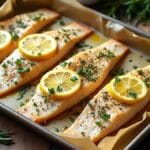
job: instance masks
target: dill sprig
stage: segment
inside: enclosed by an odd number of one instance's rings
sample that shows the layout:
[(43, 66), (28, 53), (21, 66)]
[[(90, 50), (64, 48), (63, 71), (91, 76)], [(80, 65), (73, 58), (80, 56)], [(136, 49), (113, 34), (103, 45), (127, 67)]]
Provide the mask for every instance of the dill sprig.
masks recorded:
[(12, 133), (7, 130), (0, 130), (0, 143), (4, 144), (5, 145), (10, 145), (14, 143), (14, 141), (12, 137), (13, 133)]

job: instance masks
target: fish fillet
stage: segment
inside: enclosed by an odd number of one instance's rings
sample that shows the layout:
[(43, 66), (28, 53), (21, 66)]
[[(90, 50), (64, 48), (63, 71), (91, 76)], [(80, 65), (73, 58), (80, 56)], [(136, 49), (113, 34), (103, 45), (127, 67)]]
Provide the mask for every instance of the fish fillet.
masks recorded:
[(110, 71), (114, 66), (127, 51), (128, 47), (114, 40), (110, 40), (105, 43), (95, 48), (81, 52), (77, 54), (63, 63), (63, 64), (57, 66), (55, 69), (63, 68), (63, 67), (71, 69), (79, 74), (81, 78), (82, 83), (80, 89), (74, 94), (67, 98), (63, 100), (53, 100), (50, 98), (43, 95), (38, 87), (37, 88), (36, 92), (32, 99), (24, 106), (18, 110), (22, 114), (36, 122), (41, 122), (49, 119), (59, 114), (69, 108), (80, 102), (83, 99), (88, 96), (98, 88), (107, 76)]
[(37, 61), (33, 61), (26, 58), (20, 53), (18, 49), (17, 49), (12, 53), (1, 63), (0, 68), (0, 96), (2, 96), (25, 84), (39, 76), (39, 75), (52, 67), (66, 55), (76, 43), (80, 42), (83, 38), (87, 37), (92, 31), (92, 29), (87, 26), (80, 23), (75, 22), (67, 26), (57, 30), (46, 32), (44, 33), (57, 39), (58, 46), (55, 54), (49, 58), (44, 60)]
[(3, 21), (0, 22), (0, 29), (3, 30), (7, 31), (11, 34), (12, 38), (12, 42), (10, 44), (9, 48), (2, 49), (0, 55), (0, 61), (1, 61), (13, 51), (17, 46), (17, 41), (21, 39), (23, 37), (29, 34), (37, 32), (39, 30), (46, 25), (52, 22), (57, 18), (59, 17), (59, 14), (50, 10), (46, 9), (40, 9), (38, 10), (33, 12), (22, 14), (15, 16), (14, 17), (7, 20)]
[[(122, 125), (126, 123), (132, 118), (147, 105), (150, 100), (150, 65), (146, 67), (137, 70), (129, 73), (143, 80), (147, 84), (148, 92), (147, 96), (141, 101), (132, 105), (129, 105), (121, 103), (112, 98), (108, 93), (106, 88), (107, 84), (92, 100), (91, 99), (80, 115), (72, 125), (72, 126), (65, 130), (63, 134), (67, 135), (71, 137), (89, 137), (92, 141), (96, 142), (98, 141), (108, 134), (122, 126)], [(102, 122), (101, 123), (101, 124), (98, 123)]]

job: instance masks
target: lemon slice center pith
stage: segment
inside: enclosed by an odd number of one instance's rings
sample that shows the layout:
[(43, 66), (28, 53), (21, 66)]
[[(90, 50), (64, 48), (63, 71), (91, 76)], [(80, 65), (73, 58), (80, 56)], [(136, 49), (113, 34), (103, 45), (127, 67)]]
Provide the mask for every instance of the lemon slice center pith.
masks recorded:
[(80, 87), (81, 83), (80, 77), (74, 72), (70, 70), (66, 69), (61, 69), (59, 70), (51, 71), (44, 75), (41, 80), (40, 83), (40, 88), (43, 93), (51, 95), (55, 98), (65, 98), (70, 96), (76, 92)]
[(57, 43), (55, 39), (47, 35), (43, 34), (32, 34), (34, 35), (30, 35), (22, 39), (19, 43), (19, 48), (20, 52), (28, 58), (31, 59), (38, 59), (36, 60), (45, 59), (51, 57), (56, 51), (57, 47)]
[(113, 98), (117, 100), (125, 103), (130, 104), (137, 102), (140, 100), (141, 100), (146, 96), (147, 92), (147, 88), (144, 82), (140, 79), (136, 77), (132, 76), (120, 76), (122, 77), (117, 77), (117, 79), (114, 79), (112, 80), (107, 88), (109, 93)]

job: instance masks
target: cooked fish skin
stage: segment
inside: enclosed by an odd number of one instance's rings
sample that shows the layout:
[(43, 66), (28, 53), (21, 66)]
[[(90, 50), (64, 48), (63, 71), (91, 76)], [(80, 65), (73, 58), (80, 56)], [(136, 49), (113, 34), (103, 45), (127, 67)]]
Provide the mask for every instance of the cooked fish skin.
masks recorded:
[[(67, 98), (63, 100), (53, 100), (50, 98), (43, 95), (38, 86), (36, 92), (32, 99), (25, 105), (18, 110), (18, 112), (38, 123), (48, 120), (60, 114), (64, 111), (79, 103), (82, 100), (88, 96), (98, 88), (102, 83), (109, 73), (110, 71), (115, 65), (123, 56), (128, 50), (128, 47), (121, 43), (112, 39), (103, 44), (102, 45), (92, 49), (84, 51), (77, 54), (65, 62), (69, 65), (65, 66), (65, 67), (77, 72), (80, 70), (81, 72), (82, 65), (91, 72), (93, 72), (93, 76), (91, 73), (90, 76), (89, 76), (85, 74), (84, 75), (80, 75), (82, 81), (81, 88), (74, 94)], [(61, 67), (63, 66), (59, 65), (58, 66), (53, 69), (56, 69), (63, 68)], [(91, 70), (89, 70), (90, 67)], [(108, 54), (110, 55), (105, 55)]]
[[(150, 99), (150, 87), (146, 87), (148, 88), (148, 92), (146, 96), (143, 100), (131, 105), (118, 102), (110, 96), (106, 88), (107, 84), (95, 97), (91, 100), (89, 102), (82, 112), (73, 124), (67, 129), (63, 132), (63, 134), (71, 137), (77, 138), (78, 137), (89, 137), (92, 141), (96, 142), (100, 140), (112, 132), (118, 129), (123, 125), (129, 121), (131, 119), (139, 112), (149, 103)], [(150, 85), (150, 64), (149, 66), (135, 70), (129, 73), (130, 74), (137, 77), (141, 79), (145, 82), (147, 79), (147, 85)], [(141, 72), (143, 73), (141, 75), (140, 71)]]
[(10, 44), (9, 48), (5, 49), (7, 48), (2, 49), (0, 55), (0, 62), (6, 57), (16, 48), (17, 48), (17, 44), (19, 40), (25, 36), (38, 31), (45, 26), (51, 23), (57, 19), (60, 15), (57, 13), (51, 10), (45, 9), (41, 9), (31, 12), (18, 15), (15, 16), (11, 18), (0, 22), (0, 29), (3, 30), (10, 32), (10, 33), (12, 36), (12, 41)]
[[(18, 49), (17, 49), (3, 61), (0, 65), (0, 97), (1, 97), (11, 92), (25, 84), (28, 83), (38, 77), (44, 72), (51, 68), (65, 56), (73, 47), (73, 46), (92, 33), (92, 29), (85, 25), (80, 23), (74, 22), (69, 25), (57, 30), (46, 32), (41, 34), (46, 34), (55, 38), (57, 38), (57, 50), (55, 54), (51, 57), (47, 59), (38, 61), (35, 61), (28, 59), (21, 54)], [(25, 71), (23, 72), (19, 72), (23, 70)], [(68, 36), (69, 33), (69, 38)]]

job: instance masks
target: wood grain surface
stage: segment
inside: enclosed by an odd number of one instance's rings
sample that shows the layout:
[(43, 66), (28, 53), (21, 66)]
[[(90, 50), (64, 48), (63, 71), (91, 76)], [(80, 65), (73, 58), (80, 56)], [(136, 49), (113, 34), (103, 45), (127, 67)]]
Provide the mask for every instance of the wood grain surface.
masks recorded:
[(7, 146), (0, 144), (0, 150), (52, 150), (51, 145), (47, 140), (42, 137), (39, 136), (34, 133), (33, 133), (29, 130), (18, 123), (1, 113), (0, 116), (0, 129), (10, 129), (15, 135), (13, 137), (15, 142), (16, 143), (10, 146)]

